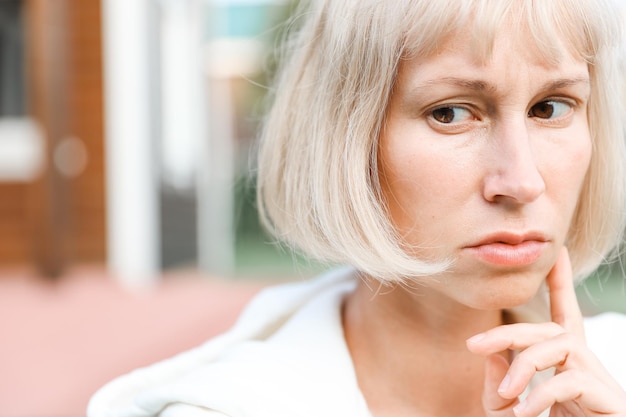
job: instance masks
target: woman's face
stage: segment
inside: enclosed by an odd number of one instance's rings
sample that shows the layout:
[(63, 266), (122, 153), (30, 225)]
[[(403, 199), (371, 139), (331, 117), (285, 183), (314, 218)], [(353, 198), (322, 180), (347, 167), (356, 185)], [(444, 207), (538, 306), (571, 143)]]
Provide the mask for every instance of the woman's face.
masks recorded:
[(547, 63), (521, 35), (502, 29), (497, 36), (492, 56), (484, 63), (476, 59), (463, 32), (444, 43), (436, 54), (402, 62), (387, 114), (386, 126), (380, 138), (379, 163), (381, 184), (394, 225), (418, 258), (431, 261), (453, 259), (453, 267), (432, 283), (430, 288), (467, 305), (482, 308), (501, 308), (522, 304), (533, 296), (556, 259), (559, 249), (563, 245), (590, 160), (591, 143), (587, 117), (587, 105), (590, 89), (587, 64), (563, 50), (563, 57), (557, 65)]

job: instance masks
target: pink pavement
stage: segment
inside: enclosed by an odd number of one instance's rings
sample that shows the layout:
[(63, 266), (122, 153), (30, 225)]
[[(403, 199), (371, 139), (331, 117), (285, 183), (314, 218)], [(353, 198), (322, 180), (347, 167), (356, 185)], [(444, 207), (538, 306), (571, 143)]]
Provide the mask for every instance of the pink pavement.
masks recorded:
[(165, 358), (198, 345), (229, 328), (250, 298), (268, 283), (236, 282), (198, 276), (195, 272), (178, 272), (167, 275), (154, 288), (130, 291), (122, 287), (100, 267), (82, 267), (73, 270), (64, 277), (53, 283), (37, 278), (26, 269), (0, 269), (0, 417), (83, 417), (89, 396), (99, 387), (116, 376)]

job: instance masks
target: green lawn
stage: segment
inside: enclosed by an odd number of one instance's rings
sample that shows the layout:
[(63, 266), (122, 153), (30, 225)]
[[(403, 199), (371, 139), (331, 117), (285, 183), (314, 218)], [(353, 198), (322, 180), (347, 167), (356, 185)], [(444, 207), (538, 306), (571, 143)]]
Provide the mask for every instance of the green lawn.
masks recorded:
[(618, 264), (611, 267), (603, 267), (595, 274), (590, 277), (578, 286), (577, 291), (579, 301), (584, 313), (589, 314), (595, 314), (604, 311), (616, 311), (626, 313), (626, 276)]
[(236, 255), (235, 276), (241, 278), (257, 278), (261, 280), (265, 279), (274, 281), (293, 280), (313, 277), (321, 272), (330, 268), (329, 264), (324, 264), (308, 260), (303, 257), (292, 254), (288, 249), (280, 247), (272, 243), (268, 239), (264, 241), (259, 238), (241, 238), (237, 240), (236, 249)]

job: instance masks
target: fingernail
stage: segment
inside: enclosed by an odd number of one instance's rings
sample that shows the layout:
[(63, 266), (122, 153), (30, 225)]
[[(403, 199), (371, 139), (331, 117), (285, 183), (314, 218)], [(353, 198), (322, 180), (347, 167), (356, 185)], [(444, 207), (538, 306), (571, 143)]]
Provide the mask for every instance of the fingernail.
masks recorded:
[(486, 333), (481, 333), (472, 337), (467, 340), (468, 343), (477, 343), (484, 339), (486, 335), (484, 334)]
[(502, 381), (497, 391), (500, 393), (503, 393), (507, 391), (510, 384), (510, 378), (509, 374), (507, 374)]
[(524, 401), (522, 401), (513, 408), (513, 411), (516, 416), (522, 415), (521, 414), (526, 410), (527, 406), (527, 403), (524, 399)]

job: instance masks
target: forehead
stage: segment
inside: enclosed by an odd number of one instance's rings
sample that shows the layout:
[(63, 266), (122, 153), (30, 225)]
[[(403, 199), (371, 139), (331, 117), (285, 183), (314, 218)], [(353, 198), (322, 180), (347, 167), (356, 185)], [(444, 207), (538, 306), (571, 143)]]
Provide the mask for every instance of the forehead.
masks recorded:
[(504, 31), (496, 35), (493, 51), (489, 57), (484, 60), (477, 56), (467, 42), (463, 42), (462, 32), (445, 42), (439, 50), (427, 57), (414, 57), (401, 63), (387, 111), (402, 109), (412, 114), (417, 109), (428, 107), (434, 103), (453, 98), (467, 100), (480, 97), (488, 101), (490, 106), (496, 103), (509, 106), (528, 105), (528, 103), (548, 94), (563, 93), (573, 94), (582, 99), (589, 97), (591, 85), (588, 63), (564, 51), (558, 63), (546, 62), (541, 54), (534, 51), (524, 44), (523, 37), (509, 31)]
[[(544, 62), (558, 63), (565, 52), (584, 60), (592, 61), (597, 48), (597, 22), (590, 22), (582, 9), (577, 11), (568, 1), (553, 0), (542, 2), (512, 1), (469, 0), (450, 4), (454, 9), (450, 13), (437, 15), (434, 11), (425, 11), (421, 17), (414, 16), (414, 24), (407, 22), (403, 56), (410, 59), (417, 56), (426, 57), (439, 52), (454, 45), (452, 41), (456, 40), (471, 51), (475, 59), (485, 61), (490, 57), (496, 44), (504, 39), (514, 42), (521, 47), (516, 49), (516, 53), (525, 53), (524, 59), (536, 58), (525, 54), (530, 52)], [(436, 25), (424, 20), (430, 14), (432, 19), (438, 21)]]
[[(443, 39), (435, 50), (421, 56), (415, 54), (400, 61), (397, 84), (416, 83), (428, 84), (429, 80), (450, 81), (469, 80), (464, 87), (478, 89), (494, 88), (500, 84), (500, 89), (505, 89), (507, 84), (517, 84), (523, 81), (519, 76), (524, 75), (539, 82), (549, 78), (562, 78), (582, 80), (588, 82), (589, 76), (588, 63), (561, 38), (552, 38), (549, 56), (535, 41), (529, 27), (512, 24), (510, 16), (505, 22), (492, 32), (488, 51), (478, 47), (470, 41), (475, 35), (475, 25), (469, 22)], [(525, 80), (529, 83), (534, 80)]]

